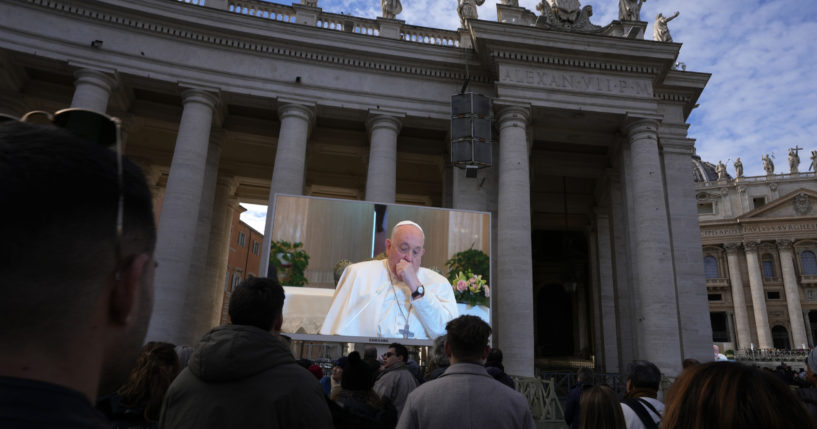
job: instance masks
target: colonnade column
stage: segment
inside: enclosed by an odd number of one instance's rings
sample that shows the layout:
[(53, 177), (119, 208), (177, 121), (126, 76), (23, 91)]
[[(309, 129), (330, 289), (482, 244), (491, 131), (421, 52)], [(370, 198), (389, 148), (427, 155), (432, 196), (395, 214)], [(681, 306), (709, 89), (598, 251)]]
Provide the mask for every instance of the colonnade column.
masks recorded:
[(679, 357), (682, 353), (671, 245), (661, 159), (658, 146), (658, 122), (651, 119), (639, 119), (630, 123), (625, 130), (629, 140), (631, 176), (629, 193), (634, 204), (632, 214), (634, 229), (632, 236), (633, 258), (638, 261), (633, 274), (637, 301), (635, 309), (639, 358), (651, 361), (664, 371), (671, 373), (679, 364)]
[[(229, 243), (233, 209), (238, 203), (234, 195), (238, 185), (237, 179), (230, 177), (218, 177), (216, 185), (210, 236), (212, 240), (208, 249), (206, 271), (210, 286), (208, 287), (209, 299), (212, 303), (211, 312), (207, 316), (212, 327), (219, 325), (223, 306), (224, 289), (229, 251)], [(266, 273), (258, 273), (259, 277), (264, 277)]]
[(202, 288), (190, 282), (190, 268), (194, 261), (196, 245), (197, 217), (191, 215), (191, 210), (197, 216), (205, 184), (205, 176), (213, 115), (218, 99), (213, 93), (200, 89), (185, 89), (182, 94), (184, 105), (158, 226), (156, 257), (159, 264), (156, 270), (155, 283), (155, 301), (153, 315), (148, 332), (148, 339), (166, 341), (178, 344), (193, 344), (197, 332), (184, 324), (184, 313), (202, 311), (186, 302), (189, 290)]
[(794, 349), (803, 347), (808, 345), (803, 315), (800, 301), (799, 290), (794, 267), (793, 258), (792, 242), (789, 240), (777, 240), (777, 245), (779, 253), (787, 305), (789, 315), (793, 341), (792, 348)]
[(303, 194), (305, 174), (306, 148), (311, 128), (315, 118), (315, 103), (290, 102), (285, 100), (279, 100), (278, 112), (280, 123), (280, 128), (277, 142), (273, 173), (271, 180), (260, 267), (259, 271), (264, 275), (268, 272), (269, 258), (269, 251), (272, 235), (272, 225), (274, 218), (274, 199), (276, 193), (281, 193), (299, 195)]
[(365, 197), (366, 201), (382, 203), (394, 203), (396, 192), (397, 144), (397, 139), (402, 125), (401, 118), (405, 116), (377, 111), (370, 111), (370, 117), (366, 124), (370, 134), (370, 151), (369, 155)]
[(758, 344), (761, 349), (771, 349), (773, 345), (766, 306), (765, 302), (766, 298), (763, 286), (761, 271), (758, 260), (757, 242), (745, 242), (744, 245), (747, 262), (753, 309), (758, 339)]
[(531, 227), (529, 157), (526, 130), (530, 114), (529, 106), (509, 105), (500, 108), (498, 116), (499, 140), (499, 164), (497, 270), (497, 286), (493, 291), (495, 308), (493, 314), (498, 323), (498, 342), (504, 353), (504, 363), (508, 374), (530, 377), (534, 375), (534, 353)]
[(746, 349), (750, 347), (751, 339), (747, 307), (746, 306), (743, 282), (738, 256), (738, 251), (741, 246), (740, 243), (728, 243), (725, 245), (727, 256), (727, 261), (731, 286), (731, 292), (734, 309), (734, 315), (736, 327), (737, 341), (736, 349)]
[(71, 107), (88, 109), (99, 112), (106, 112), (111, 92), (116, 84), (116, 80), (107, 74), (97, 70), (85, 68), (75, 71), (75, 90), (71, 104)]

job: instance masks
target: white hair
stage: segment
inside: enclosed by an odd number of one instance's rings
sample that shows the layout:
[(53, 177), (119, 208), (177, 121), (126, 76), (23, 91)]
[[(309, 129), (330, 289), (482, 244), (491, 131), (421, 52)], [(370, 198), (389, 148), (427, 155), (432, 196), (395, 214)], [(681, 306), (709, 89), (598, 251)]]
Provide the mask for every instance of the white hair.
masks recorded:
[(394, 226), (392, 230), (391, 235), (393, 237), (398, 227), (409, 225), (416, 227), (421, 233), (423, 239), (424, 241), (424, 232), (422, 228), (416, 223), (412, 221), (408, 220), (404, 220), (399, 222)]

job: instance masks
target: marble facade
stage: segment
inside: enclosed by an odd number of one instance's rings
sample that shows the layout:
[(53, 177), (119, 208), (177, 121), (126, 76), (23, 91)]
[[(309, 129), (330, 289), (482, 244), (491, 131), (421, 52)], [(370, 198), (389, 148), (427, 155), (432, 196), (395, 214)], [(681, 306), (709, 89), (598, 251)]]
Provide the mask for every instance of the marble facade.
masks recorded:
[[(536, 25), (529, 12), (513, 5), (497, 5), (501, 22), (469, 20), (465, 29), (449, 31), (412, 26), (395, 19), (367, 19), (327, 13), (314, 6), (226, 0), (208, 0), (205, 5), (167, 0), (19, 0), (0, 4), (0, 109), (18, 116), (31, 109), (56, 110), (70, 105), (104, 111), (124, 120), (127, 154), (143, 166), (162, 201), (157, 250), (156, 304), (148, 338), (190, 345), (217, 321), (221, 306), (217, 298), (224, 285), (226, 235), (229, 229), (225, 208), (238, 201), (265, 204), (277, 192), (492, 211), (493, 220), (494, 343), (503, 349), (508, 373), (530, 377), (550, 331), (568, 328), (543, 323), (543, 305), (559, 293), (573, 309), (570, 318), (572, 346), (562, 354), (593, 356), (599, 369), (617, 373), (632, 358), (652, 360), (669, 376), (678, 372), (682, 358), (711, 356), (711, 331), (704, 292), (694, 186), (688, 172), (694, 146), (686, 121), (710, 75), (673, 69), (681, 45), (643, 40), (645, 22), (614, 22), (604, 28), (587, 23), (585, 31), (568, 31), (551, 18)], [(496, 138), (494, 164), (471, 180), (448, 162), (449, 97), (459, 91), (468, 76), (471, 90), (493, 98)], [(564, 282), (541, 258), (531, 238), (539, 232), (562, 231), (581, 237), (588, 252), (578, 264), (576, 281)]]

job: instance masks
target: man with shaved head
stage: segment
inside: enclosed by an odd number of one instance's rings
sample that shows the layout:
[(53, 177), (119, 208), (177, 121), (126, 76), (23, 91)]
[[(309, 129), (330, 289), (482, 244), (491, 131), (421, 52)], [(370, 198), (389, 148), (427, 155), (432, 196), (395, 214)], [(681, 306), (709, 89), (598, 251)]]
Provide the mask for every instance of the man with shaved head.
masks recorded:
[(394, 226), (390, 238), (386, 240), (386, 259), (369, 261), (351, 265), (345, 270), (336, 289), (332, 303), (319, 334), (414, 339), (431, 339), (445, 333), (445, 326), (448, 321), (458, 316), (453, 290), (447, 279), (438, 273), (420, 266), (424, 250), (424, 233), (420, 226), (410, 221), (401, 221)]

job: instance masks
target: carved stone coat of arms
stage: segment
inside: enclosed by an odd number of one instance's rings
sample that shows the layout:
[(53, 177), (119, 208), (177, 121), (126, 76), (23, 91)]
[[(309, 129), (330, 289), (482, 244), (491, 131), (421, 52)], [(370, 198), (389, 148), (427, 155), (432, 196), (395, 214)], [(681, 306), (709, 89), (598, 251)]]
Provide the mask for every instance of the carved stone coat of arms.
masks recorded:
[(812, 204), (809, 198), (810, 197), (802, 192), (794, 197), (793, 204), (794, 202), (794, 208), (796, 212), (800, 215), (805, 215), (810, 212)]

